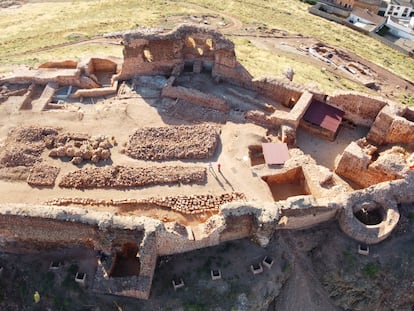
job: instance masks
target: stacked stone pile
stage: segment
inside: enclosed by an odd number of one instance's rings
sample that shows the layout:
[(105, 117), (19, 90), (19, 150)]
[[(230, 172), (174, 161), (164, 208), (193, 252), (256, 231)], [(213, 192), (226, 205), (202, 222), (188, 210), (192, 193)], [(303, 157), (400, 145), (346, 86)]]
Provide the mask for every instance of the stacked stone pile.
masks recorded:
[(137, 130), (130, 138), (126, 148), (126, 154), (134, 159), (150, 160), (194, 159), (210, 158), (215, 152), (218, 142), (219, 135), (214, 127), (210, 125), (205, 124), (203, 125), (187, 125), (171, 127), (148, 127)]
[(60, 187), (81, 189), (90, 188), (123, 188), (162, 184), (181, 183), (185, 184), (194, 183), (202, 183), (206, 181), (206, 169), (201, 167), (186, 167), (174, 166), (152, 167), (131, 167), (115, 166), (113, 167), (85, 168), (69, 173), (63, 177), (59, 184)]
[(56, 178), (60, 171), (60, 169), (56, 167), (45, 164), (41, 163), (37, 164), (31, 168), (30, 173), (27, 179), (27, 183), (34, 186), (53, 186), (55, 183)]
[(91, 137), (73, 134), (68, 134), (62, 135), (54, 141), (54, 148), (49, 153), (49, 157), (70, 157), (73, 164), (77, 165), (84, 161), (89, 161), (96, 163), (109, 160), (111, 155), (110, 149), (113, 145), (113, 139), (111, 139), (107, 136), (101, 135)]
[(203, 213), (207, 211), (211, 211), (218, 212), (220, 206), (224, 205), (223, 204), (235, 201), (245, 201), (246, 197), (243, 193), (234, 192), (230, 193), (223, 194), (219, 196), (207, 195), (197, 195), (183, 196), (167, 197), (162, 199), (158, 199), (148, 200), (150, 204), (156, 204), (163, 207), (167, 207), (178, 212), (186, 214), (196, 214)]
[(226, 193), (218, 196), (209, 194), (210, 195), (193, 195), (187, 196), (183, 195), (175, 196), (170, 196), (161, 198), (153, 197), (138, 200), (136, 199), (111, 200), (84, 198), (60, 198), (47, 201), (46, 204), (51, 205), (65, 206), (74, 204), (78, 205), (91, 206), (97, 205), (114, 206), (122, 207), (123, 206), (135, 206), (139, 207), (141, 205), (168, 208), (184, 214), (198, 214), (206, 212), (217, 212), (222, 205), (230, 202), (239, 201), (245, 201), (246, 197), (243, 193), (235, 192), (230, 193)]
[(10, 131), (6, 140), (5, 145), (0, 154), (0, 167), (16, 167), (20, 166), (27, 167), (33, 166), (36, 162), (41, 162), (41, 154), (45, 148), (49, 146), (50, 142), (57, 134), (57, 130), (53, 128), (29, 127), (17, 127)]

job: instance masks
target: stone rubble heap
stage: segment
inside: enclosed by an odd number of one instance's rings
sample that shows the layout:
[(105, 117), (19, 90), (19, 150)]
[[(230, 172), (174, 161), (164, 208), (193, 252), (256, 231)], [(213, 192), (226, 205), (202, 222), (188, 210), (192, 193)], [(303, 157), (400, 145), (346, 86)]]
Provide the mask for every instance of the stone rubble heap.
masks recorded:
[(243, 193), (235, 192), (231, 193), (226, 193), (219, 196), (207, 195), (198, 195), (182, 196), (168, 197), (161, 199), (154, 198), (148, 200), (148, 204), (155, 204), (163, 207), (167, 207), (175, 211), (186, 214), (194, 214), (203, 213), (207, 211), (219, 212), (219, 207), (226, 203), (237, 201), (244, 201), (247, 199)]
[(111, 139), (107, 136), (99, 135), (91, 137), (67, 134), (68, 135), (62, 135), (59, 139), (55, 140), (54, 147), (49, 153), (49, 157), (67, 157), (71, 158), (71, 162), (76, 165), (77, 165), (84, 161), (89, 161), (96, 163), (109, 160), (111, 156), (110, 149), (113, 145), (113, 139)]
[(60, 187), (81, 189), (90, 188), (120, 188), (137, 187), (151, 185), (178, 183), (188, 184), (193, 183), (205, 183), (207, 176), (205, 168), (199, 167), (166, 166), (160, 167), (134, 167), (114, 166), (112, 167), (84, 168), (67, 174), (63, 176), (59, 184)]
[(162, 160), (185, 159), (202, 159), (212, 157), (217, 147), (219, 136), (215, 127), (207, 124), (201, 125), (186, 125), (170, 127), (147, 127), (137, 130), (130, 138), (126, 148), (126, 154), (132, 158), (144, 160)]
[(31, 168), (30, 173), (27, 179), (27, 183), (30, 185), (35, 186), (54, 186), (56, 178), (60, 171), (60, 168), (59, 168), (45, 164), (41, 163), (37, 164)]
[(44, 149), (49, 146), (50, 140), (57, 135), (57, 130), (53, 128), (27, 127), (17, 127), (9, 131), (5, 144), (0, 153), (0, 167), (4, 167), (8, 168), (21, 166), (24, 167), (30, 167), (37, 163), (42, 161), (41, 155)]
[(136, 199), (112, 200), (84, 198), (59, 198), (47, 201), (46, 204), (51, 205), (63, 206), (72, 205), (96, 206), (98, 205), (124, 207), (123, 206), (131, 207), (143, 205), (147, 205), (167, 208), (185, 214), (198, 214), (206, 212), (217, 212), (222, 205), (230, 202), (239, 201), (246, 201), (246, 197), (243, 193), (237, 192), (233, 192), (220, 195), (183, 195), (163, 197), (162, 198), (152, 197), (138, 200)]

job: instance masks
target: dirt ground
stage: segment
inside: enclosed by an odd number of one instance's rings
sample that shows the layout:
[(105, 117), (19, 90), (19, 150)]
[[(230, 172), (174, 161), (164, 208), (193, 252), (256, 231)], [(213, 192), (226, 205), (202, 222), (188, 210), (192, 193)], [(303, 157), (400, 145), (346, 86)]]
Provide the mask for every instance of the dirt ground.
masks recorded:
[[(98, 100), (94, 104), (75, 102), (66, 104), (65, 109), (40, 112), (11, 110), (11, 104), (6, 102), (0, 111), (0, 140), (5, 143), (8, 132), (14, 127), (31, 125), (56, 127), (69, 132), (114, 136), (117, 143), (111, 150), (111, 165), (139, 166), (162, 165), (203, 165), (207, 168), (212, 161), (213, 168), (208, 171), (207, 184), (151, 186), (124, 190), (110, 189), (67, 189), (59, 187), (34, 187), (21, 180), (0, 180), (0, 203), (40, 203), (57, 198), (77, 197), (121, 200), (131, 198), (137, 199), (162, 195), (219, 194), (234, 191), (244, 192), (248, 200), (272, 201), (272, 195), (266, 183), (252, 175), (247, 146), (260, 144), (267, 133), (267, 129), (243, 121), (243, 111), (234, 110), (228, 115), (192, 105), (163, 99), (134, 97), (136, 98), (118, 100), (111, 98)], [(171, 306), (169, 310), (196, 310), (200, 307), (204, 310), (229, 310), (233, 307), (237, 310), (263, 310), (278, 296), (291, 271), (293, 257), (287, 251), (287, 247), (280, 247), (281, 237), (276, 235), (275, 241), (266, 249), (261, 248), (251, 241), (245, 240), (228, 243), (217, 247), (160, 259), (154, 280), (151, 299), (147, 302), (112, 297), (96, 296), (76, 284), (73, 280), (77, 271), (87, 271), (91, 281), (97, 264), (93, 253), (83, 253), (78, 249), (65, 249), (29, 255), (34, 264), (30, 265), (25, 264), (30, 259), (25, 255), (3, 254), (2, 265), (6, 268), (2, 282), (4, 287), (12, 279), (16, 279), (20, 289), (13, 290), (3, 287), (2, 292), (4, 305), (10, 307), (15, 303), (17, 311), (25, 304), (35, 311), (46, 308), (68, 310), (85, 310), (87, 305), (93, 310), (114, 310), (117, 303), (125, 310), (136, 310), (136, 303), (143, 310), (168, 310), (165, 306)], [(219, 146), (212, 158), (205, 160), (164, 161), (158, 162), (138, 160), (127, 157), (122, 150), (135, 129), (147, 126), (159, 126), (198, 123), (202, 121), (218, 125), (221, 131)], [(319, 140), (299, 131), (298, 141), (299, 147), (313, 155), (318, 162), (331, 168), (335, 156), (341, 153), (350, 141), (362, 134), (357, 130), (345, 129), (334, 143)], [(185, 215), (167, 209), (157, 208), (118, 209), (108, 206), (84, 207), (116, 212), (122, 214), (145, 215), (165, 221), (177, 221), (197, 231), (197, 225), (213, 214)], [(70, 162), (47, 156), (48, 149), (42, 155), (43, 162), (61, 168), (57, 180), (64, 174), (79, 169)], [(276, 263), (269, 271), (265, 269), (262, 275), (253, 276), (249, 265), (261, 262), (266, 255), (273, 257)], [(183, 277), (187, 286), (182, 290), (176, 292), (172, 290), (171, 281), (176, 277)], [(210, 268), (222, 269), (223, 281), (210, 282)], [(42, 305), (32, 305), (32, 295), (37, 289), (43, 297)], [(66, 263), (57, 271), (49, 271), (50, 261), (62, 261)], [(298, 283), (289, 286), (301, 288), (301, 271), (294, 270)], [(321, 147), (331, 149), (330, 153), (316, 152)], [(215, 92), (225, 92), (225, 88), (216, 88)], [(218, 172), (217, 163), (221, 163), (221, 173)], [(35, 271), (39, 272), (28, 279), (25, 275), (32, 275)], [(188, 110), (194, 119), (189, 121)], [(39, 267), (34, 271), (30, 268), (34, 266)], [(88, 167), (94, 164), (86, 164), (82, 167)]]
[[(247, 239), (233, 241), (217, 246), (158, 259), (150, 299), (145, 301), (107, 295), (94, 295), (89, 289), (96, 264), (95, 253), (75, 247), (49, 251), (38, 254), (20, 254), (0, 253), (0, 264), (4, 269), (0, 277), (0, 309), (5, 310), (118, 310), (163, 310), (268, 310), (319, 310), (323, 311), (340, 310), (371, 311), (393, 310), (410, 311), (414, 305), (414, 243), (414, 220), (411, 205), (401, 205), (402, 217), (397, 229), (390, 238), (379, 244), (369, 246), (369, 256), (357, 254), (358, 243), (342, 233), (335, 221), (304, 230), (276, 232), (266, 248), (262, 248), (252, 241)], [(250, 266), (262, 262), (265, 256), (274, 260), (270, 269), (264, 266), (261, 274), (253, 275)], [(77, 271), (87, 273), (87, 280), (85, 288), (73, 281)], [(211, 269), (220, 269), (222, 279), (213, 281), (211, 277)], [(171, 280), (182, 280), (186, 286), (174, 291)], [(36, 290), (41, 294), (41, 302), (34, 305), (32, 295)], [(63, 263), (55, 270), (48, 269), (52, 261)], [(13, 279), (14, 287), (8, 286)]]
[[(95, 295), (88, 291), (90, 284), (83, 288), (73, 281), (77, 270), (93, 275), (96, 264), (95, 254), (78, 248), (68, 248), (29, 255), (0, 253), (0, 266), (5, 268), (0, 277), (0, 306), (7, 310), (215, 310), (410, 310), (414, 307), (413, 232), (413, 215), (407, 209), (398, 228), (390, 239), (371, 247), (369, 256), (365, 257), (357, 254), (358, 243), (346, 237), (334, 222), (306, 230), (276, 232), (268, 247), (264, 249), (248, 239), (231, 242), (215, 247), (168, 257), (159, 258), (150, 299), (145, 301), (109, 296)], [(234, 191), (243, 192), (249, 200), (272, 201), (272, 195), (265, 182), (252, 175), (248, 158), (248, 146), (260, 144), (267, 131), (259, 126), (243, 122), (242, 111), (233, 111), (228, 115), (170, 100), (144, 97), (116, 100), (112, 98), (98, 100), (95, 104), (74, 102), (66, 104), (65, 109), (40, 112), (16, 111), (11, 100), (0, 105), (0, 145), (5, 142), (7, 134), (12, 127), (31, 125), (59, 127), (66, 131), (114, 136), (117, 142), (112, 151), (112, 164), (136, 166), (166, 165), (131, 159), (122, 152), (125, 144), (136, 129), (146, 126), (159, 126), (211, 122), (221, 127), (220, 143), (213, 158), (195, 162), (207, 167), (211, 161), (214, 167), (209, 173), (206, 185), (154, 186), (124, 190), (90, 189), (86, 190), (64, 189), (57, 186), (46, 188), (33, 187), (20, 180), (0, 180), (0, 203), (40, 203), (60, 197), (76, 197), (110, 199), (144, 198), (158, 195), (197, 194), (218, 194)], [(308, 38), (280, 38), (275, 35), (256, 36), (242, 31), (243, 24), (230, 16), (211, 12), (215, 16), (203, 15), (201, 21), (207, 20), (207, 24), (216, 24), (228, 33), (239, 32), (259, 47), (298, 58), (325, 67), (325, 63), (309, 55), (302, 47), (314, 44), (315, 40)], [(312, 155), (318, 163), (332, 169), (336, 158), (350, 142), (365, 135), (367, 128), (343, 128), (334, 143), (319, 139), (299, 130), (298, 145), (304, 152)], [(379, 94), (392, 98), (399, 98), (399, 90), (414, 92), (412, 83), (394, 75), (388, 71), (347, 52), (355, 61), (363, 64), (376, 74)], [(145, 215), (166, 221), (177, 221), (185, 225), (195, 226), (211, 215), (188, 216), (166, 209), (141, 209), (118, 210), (113, 207), (95, 206), (99, 210), (109, 210), (123, 214)], [(42, 156), (45, 162), (61, 168), (58, 178), (76, 169), (72, 163), (50, 158), (45, 152)], [(253, 275), (249, 266), (261, 262), (266, 255), (274, 259), (274, 265), (259, 275)], [(174, 278), (183, 278), (185, 287), (174, 292), (171, 283)], [(221, 269), (222, 281), (211, 281), (210, 269)], [(168, 161), (167, 165), (194, 165), (194, 160)], [(57, 271), (48, 269), (51, 261), (60, 261), (64, 263)], [(41, 293), (41, 304), (33, 304), (32, 294), (37, 290)], [(356, 81), (347, 71), (339, 71), (345, 78)], [(221, 163), (222, 175), (217, 172), (217, 163)], [(214, 90), (223, 96), (225, 91), (218, 88)], [(175, 23), (181, 19), (177, 18), (167, 23)], [(103, 45), (113, 39), (105, 39)]]

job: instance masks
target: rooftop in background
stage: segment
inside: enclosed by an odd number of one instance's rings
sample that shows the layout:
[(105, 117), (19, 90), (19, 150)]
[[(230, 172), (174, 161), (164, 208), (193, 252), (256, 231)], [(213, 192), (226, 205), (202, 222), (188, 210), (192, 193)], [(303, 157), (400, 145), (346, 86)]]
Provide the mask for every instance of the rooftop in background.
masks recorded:
[(385, 22), (386, 18), (378, 15), (366, 9), (363, 9), (358, 7), (354, 7), (352, 14), (363, 19), (372, 23), (373, 24), (377, 25), (381, 24)]

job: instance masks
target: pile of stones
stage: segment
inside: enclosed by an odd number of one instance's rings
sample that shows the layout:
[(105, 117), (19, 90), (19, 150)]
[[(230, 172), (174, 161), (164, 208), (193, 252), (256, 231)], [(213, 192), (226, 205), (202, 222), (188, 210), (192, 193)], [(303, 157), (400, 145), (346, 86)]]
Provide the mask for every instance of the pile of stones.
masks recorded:
[(163, 207), (167, 207), (178, 212), (185, 214), (198, 214), (208, 212), (218, 212), (220, 207), (224, 204), (229, 203), (235, 201), (244, 201), (247, 199), (243, 193), (235, 192), (230, 193), (226, 193), (218, 196), (211, 195), (207, 195), (173, 196), (160, 199), (156, 198), (151, 198), (146, 201), (150, 204), (155, 204)]
[(30, 170), (30, 173), (27, 179), (27, 183), (33, 186), (54, 186), (56, 178), (60, 171), (60, 169), (56, 167), (41, 163), (34, 165)]
[(185, 184), (196, 183), (205, 183), (207, 178), (206, 169), (202, 167), (188, 167), (174, 166), (152, 167), (134, 167), (115, 166), (111, 167), (85, 168), (67, 174), (60, 180), (59, 187), (83, 189), (88, 188), (122, 188), (137, 187), (151, 185), (179, 183)]
[(246, 197), (243, 193), (237, 192), (233, 192), (220, 195), (191, 195), (187, 196), (185, 195), (162, 197), (163, 198), (152, 197), (138, 200), (136, 199), (110, 200), (85, 198), (59, 198), (47, 201), (46, 204), (51, 205), (64, 206), (76, 204), (76, 205), (93, 206), (103, 205), (108, 206), (116, 206), (121, 207), (125, 206), (129, 207), (150, 206), (166, 208), (185, 214), (199, 214), (207, 212), (218, 212), (219, 208), (224, 204), (236, 201), (246, 201)]
[(9, 132), (5, 144), (4, 148), (2, 148), (0, 155), (0, 167), (4, 167), (8, 168), (21, 166), (24, 167), (30, 167), (37, 163), (42, 161), (41, 156), (44, 149), (50, 145), (50, 143), (57, 134), (57, 130), (53, 128), (29, 127), (16, 127)]
[(60, 157), (58, 158), (69, 157), (72, 163), (76, 165), (80, 164), (84, 161), (90, 161), (94, 163), (97, 163), (101, 161), (106, 161), (110, 159), (111, 155), (110, 149), (113, 145), (113, 139), (111, 139), (107, 136), (102, 135), (94, 136), (90, 138), (84, 137), (73, 139), (75, 137), (68, 135), (66, 141), (62, 142), (62, 139), (56, 140), (54, 148), (50, 150), (49, 155), (51, 157)]
[(126, 154), (132, 158), (144, 160), (162, 160), (185, 159), (202, 159), (212, 157), (218, 144), (219, 135), (215, 127), (207, 124), (202, 125), (186, 125), (170, 127), (146, 127), (138, 130), (130, 137), (125, 150)]

